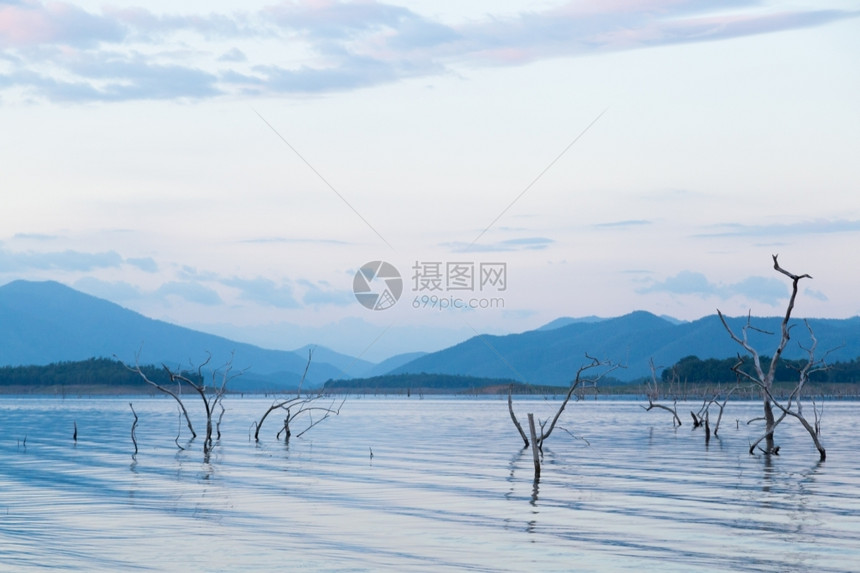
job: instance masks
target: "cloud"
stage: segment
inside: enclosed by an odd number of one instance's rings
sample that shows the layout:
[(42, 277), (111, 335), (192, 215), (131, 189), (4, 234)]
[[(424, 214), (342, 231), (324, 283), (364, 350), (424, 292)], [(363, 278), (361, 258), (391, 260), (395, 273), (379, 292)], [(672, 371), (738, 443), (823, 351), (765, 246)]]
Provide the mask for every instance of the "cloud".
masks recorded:
[(601, 223), (597, 223), (592, 226), (599, 228), (620, 228), (637, 227), (644, 226), (652, 224), (652, 221), (646, 220), (625, 220), (621, 221), (618, 221)]
[(73, 286), (76, 289), (91, 295), (108, 300), (115, 301), (127, 301), (140, 299), (143, 295), (139, 288), (129, 283), (122, 281), (111, 282), (105, 281), (92, 277), (85, 277), (76, 281)]
[(717, 287), (713, 284), (701, 273), (685, 270), (674, 276), (640, 289), (636, 292), (642, 293), (659, 292), (665, 292), (673, 294), (694, 294), (704, 296), (716, 295)]
[(59, 2), (42, 3), (38, 1), (0, 4), (0, 48), (20, 48), (47, 45), (59, 45), (83, 47), (96, 45), (100, 42), (121, 42), (125, 36), (125, 31), (121, 23), (110, 17), (90, 13), (69, 3)]
[(13, 239), (20, 240), (43, 241), (52, 241), (61, 237), (57, 235), (34, 233), (16, 233), (13, 237)]
[(332, 288), (328, 282), (324, 281), (311, 282), (307, 280), (301, 279), (296, 282), (305, 288), (305, 292), (302, 298), (303, 304), (318, 305), (324, 305), (347, 306), (356, 302), (354, 294), (348, 290)]
[(818, 300), (826, 303), (829, 299), (825, 294), (820, 291), (813, 289), (804, 289), (804, 295)]
[(738, 295), (745, 297), (749, 299), (769, 304), (775, 304), (789, 296), (789, 288), (784, 281), (774, 278), (769, 278), (753, 276), (749, 277), (738, 283), (724, 286), (719, 289), (722, 298), (727, 298)]
[(158, 264), (151, 258), (147, 257), (145, 258), (127, 258), (125, 262), (142, 270), (146, 272), (153, 273), (158, 271)]
[(253, 67), (253, 72), (257, 75), (243, 76), (228, 76), (223, 79), (235, 79), (232, 83), (239, 85), (246, 83), (252, 86), (262, 86), (267, 93), (301, 93), (305, 94), (339, 92), (391, 83), (399, 80), (426, 74), (430, 71), (425, 67), (410, 65), (406, 63), (391, 62), (355, 54), (345, 54), (339, 56), (335, 65), (320, 67), (304, 65), (298, 68), (287, 68), (273, 65)]
[(270, 306), (278, 308), (297, 308), (301, 306), (294, 296), (292, 287), (288, 285), (278, 285), (269, 279), (261, 278), (251, 279), (231, 278), (221, 280), (222, 284), (238, 289), (240, 293), (239, 297), (244, 300), (255, 302), (264, 306)]
[(248, 59), (244, 52), (234, 47), (229, 50), (220, 56), (217, 60), (224, 62), (244, 62), (248, 61)]
[(268, 237), (259, 237), (239, 241), (240, 243), (261, 244), (302, 244), (325, 245), (333, 245), (338, 246), (351, 245), (352, 243), (345, 241), (329, 239), (305, 238)]
[(143, 54), (112, 53), (106, 56), (81, 58), (69, 64), (69, 70), (76, 74), (105, 84), (99, 88), (99, 99), (116, 100), (145, 99), (161, 99), (185, 97), (197, 98), (217, 95), (223, 92), (215, 86), (218, 77), (194, 67), (181, 64), (152, 62), (150, 58)]
[(155, 290), (144, 290), (127, 282), (121, 281), (106, 281), (91, 277), (84, 277), (74, 282), (74, 288), (97, 297), (116, 302), (139, 301), (163, 301), (168, 297), (178, 297), (184, 301), (209, 306), (214, 306), (224, 303), (216, 291), (212, 289), (194, 281), (171, 281), (163, 284)]
[(216, 273), (209, 271), (199, 271), (194, 267), (187, 265), (183, 265), (178, 272), (179, 276), (187, 280), (204, 281), (221, 281), (220, 277)]
[(66, 102), (85, 101), (112, 101), (149, 100), (210, 97), (224, 93), (216, 85), (218, 79), (215, 75), (181, 64), (164, 64), (147, 61), (146, 57), (140, 54), (107, 53), (103, 52), (97, 55), (91, 54), (58, 55), (57, 59), (67, 73), (60, 79), (53, 76), (51, 71), (41, 72), (30, 69), (19, 69), (10, 74), (0, 75), (0, 86), (18, 86), (32, 93), (41, 95), (52, 101)]
[(718, 231), (696, 235), (698, 237), (761, 236), (776, 236), (845, 233), (860, 231), (860, 221), (840, 219), (834, 220), (819, 219), (794, 223), (781, 223), (762, 225), (750, 225), (730, 223), (717, 225)]
[[(6, 66), (0, 77), (0, 89), (22, 88), (30, 94), (54, 101), (110, 101), (176, 98), (208, 98), (226, 94), (329, 93), (395, 82), (407, 78), (449, 73), (460, 67), (512, 66), (547, 59), (688, 43), (715, 41), (821, 25), (859, 16), (858, 10), (773, 9), (753, 0), (722, 2), (695, 0), (655, 0), (648, 2), (570, 2), (561, 6), (447, 24), (419, 14), (406, 7), (377, 2), (282, 2), (252, 12), (171, 14), (156, 14), (143, 7), (107, 8), (93, 13), (66, 2), (32, 1), (0, 4), (0, 47)], [(277, 57), (249, 58), (262, 43)]]
[(534, 310), (524, 309), (506, 309), (502, 311), (502, 315), (505, 319), (520, 320), (532, 317), (538, 315), (538, 312)]
[(477, 243), (473, 244), (464, 242), (451, 242), (443, 243), (440, 245), (458, 253), (472, 252), (509, 252), (527, 250), (543, 250), (555, 242), (551, 239), (543, 237), (527, 237), (521, 238), (504, 240), (491, 243)]
[(95, 269), (119, 267), (123, 261), (122, 257), (114, 251), (110, 251), (98, 253), (87, 253), (71, 250), (59, 252), (16, 252), (0, 249), (0, 272), (19, 272), (25, 270), (91, 271)]
[[(329, 305), (344, 306), (356, 302), (351, 291), (334, 288), (327, 281), (315, 281), (300, 279), (279, 284), (269, 279), (260, 277), (252, 279), (236, 277), (223, 277), (211, 272), (201, 272), (192, 267), (184, 266), (179, 270), (179, 276), (185, 279), (181, 282), (169, 283), (154, 294), (176, 294), (184, 296), (189, 300), (203, 304), (214, 304), (222, 302), (214, 290), (200, 286), (205, 282), (220, 284), (238, 290), (238, 299), (267, 307), (287, 309), (299, 308), (303, 305)], [(190, 285), (195, 285), (193, 290)]]
[(320, 2), (300, 4), (283, 3), (263, 9), (262, 14), (283, 30), (300, 33), (319, 42), (328, 44), (331, 51), (338, 45), (335, 41), (354, 41), (362, 39), (384, 40), (381, 46), (391, 46), (405, 48), (436, 46), (458, 39), (460, 35), (450, 27), (423, 17), (405, 7), (375, 2)]
[[(151, 258), (131, 258), (125, 259), (115, 251), (92, 253), (70, 250), (51, 252), (16, 252), (0, 248), (0, 272), (18, 272), (28, 270), (45, 270), (90, 272), (97, 269), (118, 268), (123, 264), (128, 264), (147, 272), (155, 272), (159, 269), (157, 263)], [(14, 238), (41, 241), (51, 241), (57, 237), (46, 235), (30, 235), (18, 234)]]
[(177, 296), (189, 302), (210, 306), (214, 306), (222, 303), (223, 301), (216, 291), (197, 282), (193, 281), (172, 281), (164, 284), (156, 290), (154, 294), (160, 297), (171, 296)]
[(104, 14), (129, 29), (128, 40), (157, 42), (169, 38), (171, 34), (195, 33), (205, 38), (226, 39), (259, 35), (266, 30), (260, 23), (251, 23), (246, 13), (220, 14), (209, 12), (205, 14), (177, 14), (159, 15), (141, 7), (120, 8), (109, 6), (103, 9)]
[(724, 284), (712, 283), (701, 273), (685, 270), (660, 282), (655, 282), (636, 291), (641, 294), (658, 293), (662, 292), (677, 295), (692, 295), (704, 298), (715, 297), (725, 300), (735, 296), (740, 296), (770, 305), (774, 305), (789, 295), (788, 287), (785, 282), (778, 279), (753, 276), (733, 284)]

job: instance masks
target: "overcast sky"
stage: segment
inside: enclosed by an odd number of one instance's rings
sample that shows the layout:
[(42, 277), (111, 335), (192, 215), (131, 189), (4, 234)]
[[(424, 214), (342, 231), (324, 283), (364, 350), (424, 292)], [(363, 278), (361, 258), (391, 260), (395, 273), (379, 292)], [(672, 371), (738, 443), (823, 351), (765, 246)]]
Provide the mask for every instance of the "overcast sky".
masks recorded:
[[(406, 350), (433, 350), (480, 332), (507, 333), (535, 328), (560, 316), (616, 316), (640, 309), (690, 320), (721, 310), (730, 314), (780, 314), (786, 302), (790, 283), (772, 269), (771, 253), (790, 271), (814, 276), (803, 282), (796, 315), (841, 318), (860, 314), (860, 273), (855, 262), (860, 240), (860, 12), (853, 1), (585, 1), (241, 2), (53, 2), (0, 0), (0, 282), (53, 279), (160, 319), (280, 349), (315, 343), (375, 360)], [(404, 277), (401, 299), (387, 310), (367, 310), (353, 295), (354, 276), (364, 262), (389, 261)], [(423, 306), (433, 296), (505, 308), (450, 311)], [(506, 281), (480, 285), (482, 269), (505, 267)], [(435, 262), (442, 271), (441, 290), (431, 291), (426, 281)], [(475, 270), (473, 289), (468, 288), (463, 268)]]

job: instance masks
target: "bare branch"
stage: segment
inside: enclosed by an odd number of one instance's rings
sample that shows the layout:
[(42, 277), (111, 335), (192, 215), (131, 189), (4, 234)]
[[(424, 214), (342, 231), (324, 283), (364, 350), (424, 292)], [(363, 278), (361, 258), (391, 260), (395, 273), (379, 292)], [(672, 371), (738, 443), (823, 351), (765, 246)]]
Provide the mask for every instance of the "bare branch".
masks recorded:
[(665, 410), (669, 412), (673, 415), (673, 426), (682, 426), (681, 420), (678, 416), (675, 401), (673, 409), (663, 404), (657, 403), (652, 402), (649, 397), (649, 405), (646, 409), (643, 405), (643, 407), (646, 411), (650, 411), (651, 409), (656, 408)]
[[(275, 400), (263, 414), (259, 421), (255, 422), (254, 440), (259, 443), (259, 434), (265, 421), (270, 414), (277, 410), (285, 410), (284, 424), (275, 437), (280, 437), (281, 433), (285, 433), (285, 439), (289, 440), (292, 434), (291, 423), (298, 417), (304, 414), (309, 417), (310, 423), (295, 437), (300, 437), (306, 432), (328, 418), (332, 415), (338, 415), (345, 399), (341, 403), (337, 408), (333, 408), (334, 402), (328, 407), (315, 405), (315, 402), (324, 397), (322, 393), (301, 398), (301, 388), (303, 384), (312, 360), (313, 351), (309, 349), (308, 358), (304, 372), (299, 384), (299, 389), (296, 396)], [(323, 412), (322, 417), (314, 420), (312, 412)]]
[[(673, 403), (673, 407), (671, 408), (663, 404), (657, 403), (654, 400), (658, 399), (659, 395), (657, 376), (656, 372), (657, 368), (651, 358), (649, 362), (651, 373), (651, 381), (647, 387), (647, 394), (649, 405), (645, 410), (649, 411), (655, 408), (666, 410), (673, 415), (673, 427), (680, 427), (682, 424), (677, 412), (677, 399)], [(677, 380), (677, 372), (673, 372), (673, 380)]]
[[(538, 445), (541, 449), (544, 441), (550, 436), (566, 406), (574, 392), (578, 388), (583, 384), (589, 384), (596, 387), (597, 382), (611, 372), (619, 368), (619, 365), (606, 361), (601, 361), (586, 354), (586, 358), (591, 359), (590, 363), (580, 366), (575, 376), (563, 401), (552, 420), (549, 427), (545, 432), (542, 428), (541, 434), (538, 438)], [(589, 370), (601, 367), (607, 368), (594, 377), (585, 379), (581, 376)]]
[[(193, 438), (197, 435), (194, 429), (186, 408), (177, 392), (181, 390), (180, 386), (176, 392), (148, 378), (141, 368), (139, 361), (139, 350), (135, 357), (135, 363), (133, 367), (126, 364), (125, 367), (129, 370), (138, 374), (148, 384), (154, 387), (159, 391), (169, 395), (176, 401), (180, 409), (181, 413), (184, 417), (188, 428)], [(173, 375), (165, 365), (164, 367), (170, 376), (171, 381), (173, 381)]]
[(339, 415), (341, 409), (344, 403), (346, 398), (344, 398), (341, 403), (336, 409), (332, 407), (318, 407), (306, 408), (301, 411), (310, 414), (314, 411), (320, 411), (324, 413), (322, 417), (314, 421), (311, 416), (311, 423), (303, 430), (296, 435), (297, 439), (305, 433), (318, 424), (327, 419), (331, 415)]
[(508, 408), (510, 416), (515, 426), (524, 442), (524, 448), (528, 447), (530, 443), (528, 438), (523, 429), (514, 412), (512, 402), (512, 394), (513, 384), (509, 384), (508, 401)]
[(135, 431), (138, 423), (138, 416), (135, 411), (131, 402), (128, 403), (134, 416), (134, 421), (131, 427), (131, 437), (134, 447), (134, 453), (132, 457), (136, 456), (138, 452), (138, 448)]
[(578, 436), (569, 430), (559, 425), (559, 429), (565, 432), (575, 439), (582, 440), (587, 446), (591, 445), (589, 441), (585, 438), (581, 436)]
[[(535, 433), (534, 438), (530, 440), (514, 413), (512, 401), (512, 391), (513, 385), (509, 386), (508, 399), (508, 410), (511, 418), (526, 448), (530, 445), (537, 450), (542, 451), (543, 442), (551, 435), (567, 405), (577, 390), (587, 387), (596, 389), (599, 381), (620, 366), (609, 361), (602, 361), (585, 353), (588, 362), (579, 367), (574, 378), (570, 384), (563, 400), (557, 409), (551, 420), (538, 421), (540, 428), (540, 434)], [(594, 369), (601, 369), (590, 377), (583, 376), (588, 372)], [(530, 430), (532, 429), (533, 415), (529, 413), (530, 421)], [(536, 472), (539, 471), (536, 465)]]
[(794, 307), (798, 289), (798, 282), (803, 278), (807, 278), (812, 279), (811, 275), (806, 274), (800, 275), (792, 274), (781, 267), (778, 262), (778, 255), (772, 255), (774, 265), (774, 269), (792, 279), (792, 291), (781, 326), (782, 335), (778, 346), (771, 360), (768, 376), (773, 380), (777, 363), (781, 357), (783, 351), (790, 338), (790, 328), (788, 324)]
[[(213, 445), (213, 431), (217, 431), (217, 439), (220, 439), (220, 426), (225, 410), (222, 403), (223, 398), (227, 391), (227, 385), (230, 381), (243, 374), (246, 370), (233, 373), (232, 368), (233, 356), (232, 352), (229, 360), (221, 367), (211, 371), (211, 385), (207, 386), (205, 369), (210, 363), (212, 359), (211, 353), (207, 353), (206, 359), (197, 366), (191, 365), (191, 374), (179, 369), (173, 370), (166, 364), (162, 363), (162, 367), (169, 381), (176, 384), (175, 391), (160, 383), (149, 378), (139, 364), (139, 352), (135, 359), (135, 366), (126, 365), (127, 369), (138, 373), (144, 381), (160, 391), (173, 397), (179, 407), (181, 415), (185, 420), (193, 439), (197, 436), (192, 424), (188, 411), (181, 397), (183, 384), (192, 388), (200, 397), (204, 407), (206, 422), (206, 432), (203, 444), (204, 452), (208, 453)], [(213, 426), (213, 419), (215, 411), (219, 406), (221, 410), (215, 426)], [(181, 448), (177, 436), (176, 445)]]

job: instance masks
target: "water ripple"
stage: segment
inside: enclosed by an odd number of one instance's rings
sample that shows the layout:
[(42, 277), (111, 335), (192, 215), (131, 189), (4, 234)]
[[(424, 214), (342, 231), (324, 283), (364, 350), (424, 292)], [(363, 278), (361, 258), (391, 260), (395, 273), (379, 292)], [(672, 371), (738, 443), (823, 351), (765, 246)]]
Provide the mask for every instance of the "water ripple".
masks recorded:
[[(740, 422), (756, 415), (757, 404), (729, 404), (721, 434), (706, 446), (702, 431), (672, 427), (670, 420), (631, 402), (581, 402), (571, 406), (562, 423), (584, 441), (559, 431), (546, 443), (541, 481), (534, 482), (531, 452), (524, 451), (502, 400), (407, 400), (365, 399), (348, 401), (341, 414), (286, 445), (269, 436), (257, 445), (248, 438), (248, 426), (269, 403), (258, 399), (229, 399), (221, 439), (209, 456), (181, 429), (174, 406), (168, 400), (135, 398), (139, 452), (132, 458), (128, 399), (30, 400), (3, 398), (0, 407), (0, 570), (140, 571), (267, 571), (278, 568), (315, 571), (610, 571), (636, 569), (671, 571), (851, 571), (860, 557), (860, 473), (853, 447), (853, 403), (828, 404), (824, 424), (829, 461), (821, 465), (802, 430), (784, 424), (779, 435), (784, 454), (774, 458), (747, 455), (748, 444), (759, 430)], [(522, 400), (516, 405), (545, 419), (556, 405), (550, 400)], [(76, 443), (71, 436), (75, 423), (80, 433)]]

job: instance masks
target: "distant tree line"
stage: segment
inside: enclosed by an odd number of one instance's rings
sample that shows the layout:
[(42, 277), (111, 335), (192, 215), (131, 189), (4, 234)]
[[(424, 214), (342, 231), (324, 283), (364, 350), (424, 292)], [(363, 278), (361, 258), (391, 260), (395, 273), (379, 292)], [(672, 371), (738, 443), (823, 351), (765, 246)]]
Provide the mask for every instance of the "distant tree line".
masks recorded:
[[(663, 370), (661, 376), (663, 382), (671, 382), (674, 376), (678, 382), (695, 384), (704, 383), (724, 384), (735, 382), (736, 376), (732, 368), (738, 361), (737, 357), (718, 359), (711, 358), (702, 360), (696, 356), (691, 355), (681, 359), (673, 366)], [(810, 381), (820, 383), (854, 383), (860, 381), (860, 357), (850, 361), (832, 363), (830, 369), (811, 373)], [(797, 377), (797, 372), (806, 361), (782, 359), (776, 369), (776, 382), (790, 381)], [(743, 360), (745, 366), (751, 365), (751, 357), (745, 356)], [(770, 364), (770, 357), (762, 356), (761, 361), (766, 364)]]
[[(527, 389), (531, 392), (533, 387), (518, 383), (508, 379), (497, 379), (446, 374), (424, 373), (385, 375), (359, 379), (328, 380), (322, 389), (326, 393), (372, 393), (389, 394), (432, 393), (440, 394), (447, 393), (454, 393), (485, 392), (489, 390), (497, 389), (499, 393), (506, 393), (510, 385), (514, 384), (519, 389)], [(556, 393), (560, 389), (555, 387)]]
[[(85, 386), (137, 388), (148, 390), (148, 386), (136, 372), (128, 369), (121, 361), (105, 358), (91, 358), (83, 361), (65, 361), (44, 365), (10, 366), (0, 367), (0, 387), (38, 387), (69, 386), (80, 387)], [(164, 368), (149, 365), (140, 368), (151, 378), (165, 384), (170, 384), (170, 376)]]
[[(515, 394), (539, 393), (557, 393), (560, 387), (525, 384), (511, 380), (446, 374), (418, 373), (389, 375), (358, 379), (328, 380), (323, 389), (323, 393), (387, 393), (391, 394), (428, 393), (507, 393), (511, 383)], [(151, 390), (139, 374), (117, 360), (105, 358), (91, 358), (83, 361), (64, 361), (44, 365), (10, 366), (0, 367), (0, 388), (74, 386), (108, 387)], [(691, 355), (681, 359), (673, 366), (662, 370), (661, 377), (663, 382), (675, 382), (692, 384), (727, 384), (736, 382), (732, 367), (738, 362), (736, 357), (721, 359), (702, 359)], [(849, 361), (831, 363), (831, 369), (812, 373), (811, 381), (819, 383), (860, 383), (860, 357)], [(779, 364), (776, 376), (777, 381), (791, 381), (803, 361), (783, 359)], [(162, 366), (147, 365), (140, 368), (148, 379), (166, 386), (171, 382), (169, 374)], [(745, 363), (749, 363), (750, 357), (744, 357)], [(769, 357), (761, 357), (769, 362)]]

